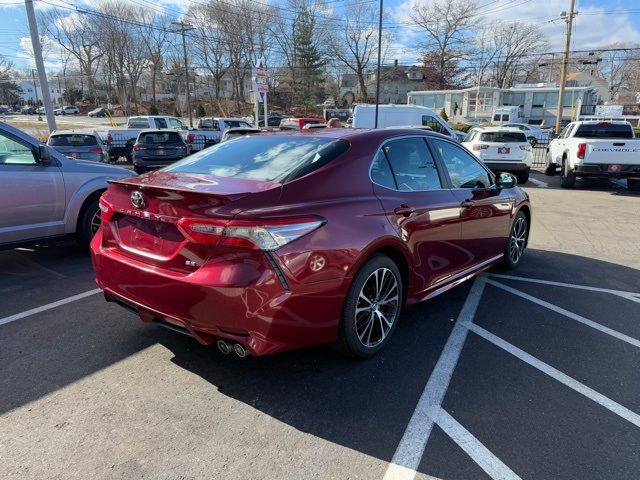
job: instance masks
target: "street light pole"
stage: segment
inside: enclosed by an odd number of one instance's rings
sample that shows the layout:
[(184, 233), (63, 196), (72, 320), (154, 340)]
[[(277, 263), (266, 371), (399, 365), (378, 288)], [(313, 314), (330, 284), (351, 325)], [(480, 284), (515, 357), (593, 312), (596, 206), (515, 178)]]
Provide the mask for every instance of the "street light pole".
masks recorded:
[(575, 0), (570, 0), (570, 6), (569, 13), (566, 19), (567, 25), (567, 31), (565, 41), (563, 59), (561, 68), (559, 92), (557, 116), (556, 118), (555, 133), (559, 135), (563, 111), (563, 98), (565, 87), (567, 68), (568, 63), (572, 28), (574, 13)]
[(184, 57), (184, 64), (186, 80), (186, 94), (187, 106), (189, 114), (189, 122), (190, 128), (193, 128), (193, 121), (191, 107), (190, 88), (189, 79), (188, 62), (186, 44), (185, 36), (185, 32), (190, 30), (194, 30), (193, 26), (182, 21), (178, 22), (174, 21), (171, 24), (180, 26), (179, 32), (180, 32), (182, 36), (182, 40)]
[(383, 0), (380, 0), (379, 11), (378, 45), (377, 69), (376, 80), (376, 94), (375, 115), (375, 119), (374, 128), (378, 128), (379, 99), (380, 88), (381, 66), (381, 58), (382, 36), (382, 29), (383, 7)]

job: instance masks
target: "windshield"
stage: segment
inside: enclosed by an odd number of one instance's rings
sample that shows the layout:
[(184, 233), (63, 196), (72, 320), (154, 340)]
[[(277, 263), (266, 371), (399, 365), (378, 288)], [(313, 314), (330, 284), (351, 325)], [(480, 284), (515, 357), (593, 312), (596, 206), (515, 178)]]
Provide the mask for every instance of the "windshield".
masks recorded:
[(95, 136), (86, 134), (64, 134), (62, 135), (52, 135), (49, 140), (48, 144), (55, 147), (68, 146), (93, 146), (97, 145), (97, 141)]
[(293, 172), (310, 167), (314, 169), (331, 161), (347, 150), (349, 144), (345, 141), (328, 138), (290, 137), (273, 136), (269, 137), (245, 137), (229, 142), (223, 142), (195, 154), (166, 168), (165, 171), (204, 174), (208, 174), (221, 177), (234, 177), (265, 181), (283, 182)]
[(579, 127), (575, 133), (574, 138), (608, 138), (631, 139), (633, 138), (633, 132), (631, 126), (626, 124), (596, 123), (598, 124), (584, 124)]
[(480, 141), (488, 142), (501, 143), (525, 143), (527, 142), (525, 134), (521, 132), (508, 132), (486, 132), (481, 134)]

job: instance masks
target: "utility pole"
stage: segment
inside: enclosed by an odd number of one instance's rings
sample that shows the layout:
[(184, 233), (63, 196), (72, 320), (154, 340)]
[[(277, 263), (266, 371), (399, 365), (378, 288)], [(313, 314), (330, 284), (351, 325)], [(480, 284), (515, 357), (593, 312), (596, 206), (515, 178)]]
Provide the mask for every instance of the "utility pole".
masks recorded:
[[(37, 86), (35, 76), (35, 69), (31, 69), (32, 76), (33, 80), (35, 97), (36, 111), (37, 112), (38, 112), (39, 106), (39, 102), (37, 90)], [(42, 114), (38, 113), (38, 120), (41, 121), (42, 119), (41, 115)]]
[(383, 0), (380, 0), (379, 11), (378, 46), (377, 64), (376, 85), (376, 94), (375, 115), (375, 119), (374, 128), (378, 129), (378, 121), (379, 101), (381, 74), (381, 58), (382, 36), (382, 29), (383, 7)]
[(43, 61), (40, 41), (34, 9), (33, 0), (25, 0), (25, 4), (34, 56), (42, 91), (42, 99), (45, 110), (49, 131), (51, 132), (57, 129), (50, 96), (50, 92)]
[(567, 68), (568, 63), (573, 20), (576, 13), (574, 13), (575, 0), (570, 0), (570, 4), (569, 15), (561, 14), (561, 18), (566, 18), (567, 30), (565, 41), (563, 59), (561, 67), (560, 82), (557, 115), (555, 129), (555, 133), (559, 135), (563, 111), (563, 98), (565, 87)]
[(190, 128), (193, 128), (193, 121), (191, 107), (190, 87), (189, 80), (188, 62), (186, 45), (185, 34), (186, 31), (194, 30), (194, 27), (181, 21), (180, 22), (172, 21), (171, 23), (174, 25), (178, 25), (181, 27), (178, 31), (182, 34), (182, 39), (184, 58), (184, 64), (186, 80), (186, 93), (187, 107), (189, 114), (189, 122)]

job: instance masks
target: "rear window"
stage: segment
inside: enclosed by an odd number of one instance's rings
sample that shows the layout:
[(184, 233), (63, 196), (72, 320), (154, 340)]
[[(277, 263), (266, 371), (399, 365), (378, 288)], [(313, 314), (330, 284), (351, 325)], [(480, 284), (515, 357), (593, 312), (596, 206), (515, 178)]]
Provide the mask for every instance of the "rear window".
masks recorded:
[(48, 144), (55, 147), (70, 146), (78, 147), (83, 146), (94, 146), (98, 144), (96, 139), (94, 135), (81, 134), (64, 134), (62, 135), (52, 135), (49, 140)]
[(488, 142), (503, 143), (526, 143), (527, 141), (525, 134), (521, 132), (483, 132), (480, 137), (480, 141)]
[(130, 118), (128, 121), (128, 125), (127, 123), (128, 128), (148, 128), (149, 126), (149, 120), (146, 118), (141, 118), (137, 117), (139, 118)]
[(141, 133), (138, 139), (138, 143), (143, 144), (176, 144), (183, 143), (182, 137), (176, 132), (151, 132), (149, 133)]
[(166, 171), (202, 174), (208, 174), (221, 177), (233, 177), (264, 181), (284, 182), (298, 178), (334, 160), (347, 150), (349, 145), (346, 141), (327, 138), (265, 136), (245, 137), (229, 142), (223, 142), (194, 154), (184, 160), (167, 167)]
[(612, 138), (629, 139), (633, 138), (633, 132), (630, 125), (622, 124), (599, 123), (597, 124), (584, 124), (579, 127), (575, 133), (574, 138)]

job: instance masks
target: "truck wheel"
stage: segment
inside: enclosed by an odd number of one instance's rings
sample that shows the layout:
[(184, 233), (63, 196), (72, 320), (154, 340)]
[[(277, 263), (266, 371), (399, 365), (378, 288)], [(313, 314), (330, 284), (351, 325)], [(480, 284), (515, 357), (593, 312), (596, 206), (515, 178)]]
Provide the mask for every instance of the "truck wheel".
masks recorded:
[(627, 180), (627, 187), (629, 191), (638, 192), (640, 192), (640, 179), (636, 178), (633, 179), (629, 178)]
[(518, 173), (517, 176), (518, 184), (526, 184), (529, 178), (529, 170), (526, 170), (526, 171)]
[(571, 171), (568, 163), (565, 158), (565, 160), (563, 160), (561, 178), (561, 188), (571, 188), (575, 187), (576, 177), (575, 173)]
[(549, 152), (547, 150), (546, 157), (546, 167), (544, 173), (548, 176), (554, 176), (556, 173), (557, 165), (551, 161), (551, 156)]

